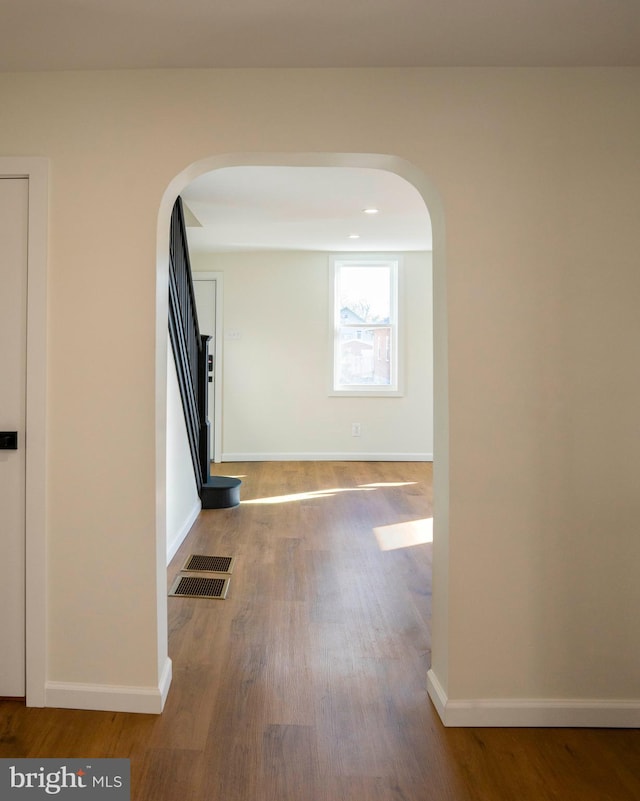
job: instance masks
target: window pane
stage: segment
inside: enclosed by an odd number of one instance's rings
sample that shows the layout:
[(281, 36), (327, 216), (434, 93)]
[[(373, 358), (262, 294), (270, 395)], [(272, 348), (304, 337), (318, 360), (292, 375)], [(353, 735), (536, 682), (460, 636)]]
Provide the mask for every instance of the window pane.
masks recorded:
[(332, 327), (333, 337), (332, 391), (336, 394), (383, 396), (389, 394), (399, 395), (398, 354), (398, 281), (399, 259), (394, 257), (376, 256), (368, 257), (363, 254), (355, 258), (337, 257), (333, 260), (334, 296)]
[[(341, 322), (351, 322), (382, 323), (390, 321), (391, 310), (390, 267), (343, 266), (340, 271), (339, 301), (341, 310)], [(353, 319), (345, 319), (345, 315), (349, 316)]]
[(339, 330), (338, 367), (337, 373), (339, 385), (345, 386), (354, 385), (369, 385), (388, 386), (391, 382), (391, 369), (390, 355), (392, 351), (391, 343), (392, 329), (386, 326), (359, 329), (341, 326)]

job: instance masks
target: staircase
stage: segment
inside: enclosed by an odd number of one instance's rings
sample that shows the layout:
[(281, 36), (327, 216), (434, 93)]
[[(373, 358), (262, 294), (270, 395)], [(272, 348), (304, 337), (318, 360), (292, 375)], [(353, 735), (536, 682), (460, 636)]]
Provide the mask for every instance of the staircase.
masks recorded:
[(169, 333), (176, 366), (195, 478), (203, 509), (224, 508), (239, 505), (241, 480), (235, 478), (210, 475), (209, 429), (210, 425), (207, 415), (208, 389), (213, 371), (213, 357), (208, 354), (210, 337), (201, 335), (199, 331), (182, 203), (179, 197), (172, 210), (170, 233), (169, 282)]

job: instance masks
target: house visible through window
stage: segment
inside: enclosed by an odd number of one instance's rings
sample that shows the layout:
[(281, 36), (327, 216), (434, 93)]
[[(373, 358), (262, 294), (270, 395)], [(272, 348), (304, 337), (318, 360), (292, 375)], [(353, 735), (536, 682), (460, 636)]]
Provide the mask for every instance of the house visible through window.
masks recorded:
[(339, 394), (388, 395), (399, 394), (398, 335), (398, 279), (399, 257), (333, 257), (333, 376), (332, 393)]

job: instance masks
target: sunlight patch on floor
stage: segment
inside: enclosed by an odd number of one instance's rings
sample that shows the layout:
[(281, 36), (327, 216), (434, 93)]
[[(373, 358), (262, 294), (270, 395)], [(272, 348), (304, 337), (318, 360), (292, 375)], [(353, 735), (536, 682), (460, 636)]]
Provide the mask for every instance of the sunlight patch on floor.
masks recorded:
[(427, 518), (373, 528), (380, 550), (385, 551), (408, 547), (433, 542), (433, 518)]
[(378, 482), (360, 485), (358, 486), (365, 488), (373, 488), (396, 487), (400, 487), (413, 485), (418, 483), (414, 481), (410, 481), (408, 482)]
[(359, 487), (355, 488), (336, 488), (277, 496), (241, 501), (242, 505), (253, 504), (275, 504), (317, 499), (322, 498), (332, 497), (337, 494), (347, 492), (374, 491), (375, 487)]

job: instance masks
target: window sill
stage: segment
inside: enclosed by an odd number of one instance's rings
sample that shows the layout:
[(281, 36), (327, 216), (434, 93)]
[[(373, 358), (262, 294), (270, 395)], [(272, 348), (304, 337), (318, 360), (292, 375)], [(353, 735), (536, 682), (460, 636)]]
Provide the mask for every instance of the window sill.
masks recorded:
[(404, 397), (404, 392), (400, 390), (383, 390), (379, 389), (369, 390), (357, 390), (333, 390), (328, 393), (329, 397), (338, 397), (383, 398), (391, 398)]

